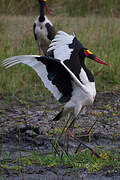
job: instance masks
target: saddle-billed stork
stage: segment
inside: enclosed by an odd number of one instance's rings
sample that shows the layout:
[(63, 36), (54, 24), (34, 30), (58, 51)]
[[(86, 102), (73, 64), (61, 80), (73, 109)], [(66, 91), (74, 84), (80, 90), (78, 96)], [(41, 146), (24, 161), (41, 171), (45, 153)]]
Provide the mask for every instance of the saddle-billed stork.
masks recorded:
[(39, 55), (42, 49), (43, 52), (45, 56), (46, 54), (47, 56), (47, 50), (50, 43), (53, 39), (56, 33), (55, 28), (54, 28), (52, 23), (51, 22), (44, 14), (44, 8), (45, 10), (45, 7), (49, 14), (49, 10), (47, 4), (46, 5), (47, 0), (38, 0), (40, 5), (40, 16), (37, 17), (34, 23), (33, 28), (34, 37), (37, 43), (39, 50)]
[(26, 55), (16, 56), (8, 58), (3, 61), (3, 66), (9, 68), (14, 65), (21, 63), (25, 64), (33, 68), (36, 72), (43, 82), (45, 86), (54, 96), (60, 103), (64, 103), (64, 106), (61, 112), (57, 114), (53, 120), (58, 120), (67, 113), (71, 113), (72, 122), (70, 123), (69, 128), (73, 125), (76, 119), (82, 108), (87, 105), (91, 105), (94, 101), (96, 94), (96, 90), (95, 86), (94, 77), (90, 70), (86, 67), (85, 62), (86, 57), (104, 65), (109, 65), (99, 58), (86, 48), (82, 45), (80, 41), (78, 41), (75, 35), (70, 35), (60, 30), (52, 41), (48, 50), (48, 51), (53, 51), (54, 57), (34, 55)]

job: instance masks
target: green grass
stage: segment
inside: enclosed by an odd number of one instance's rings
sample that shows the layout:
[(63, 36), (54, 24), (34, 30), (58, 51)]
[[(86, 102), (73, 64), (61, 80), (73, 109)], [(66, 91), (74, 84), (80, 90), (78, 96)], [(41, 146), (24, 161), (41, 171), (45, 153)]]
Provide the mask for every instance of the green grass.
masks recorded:
[(9, 156), (4, 153), (2, 154), (2, 158), (0, 167), (4, 168), (5, 169), (14, 170), (18, 171), (22, 169), (22, 167), (24, 167), (24, 171), (26, 171), (27, 167), (32, 165), (35, 164), (44, 167), (54, 167), (61, 166), (61, 164), (64, 168), (65, 166), (73, 168), (84, 168), (88, 169), (89, 172), (93, 172), (101, 170), (104, 168), (111, 168), (115, 169), (116, 168), (120, 168), (120, 158), (119, 153), (113, 150), (114, 149), (109, 150), (105, 150), (101, 147), (100, 147), (95, 150), (100, 153), (101, 158), (97, 158), (93, 155), (91, 153), (89, 150), (85, 150), (77, 153), (78, 154), (72, 154), (66, 155), (65, 153), (62, 157), (62, 160), (60, 156), (57, 156), (53, 153), (46, 155), (39, 153), (31, 152), (30, 151), (28, 156), (22, 157), (21, 155), (15, 158), (14, 160)]

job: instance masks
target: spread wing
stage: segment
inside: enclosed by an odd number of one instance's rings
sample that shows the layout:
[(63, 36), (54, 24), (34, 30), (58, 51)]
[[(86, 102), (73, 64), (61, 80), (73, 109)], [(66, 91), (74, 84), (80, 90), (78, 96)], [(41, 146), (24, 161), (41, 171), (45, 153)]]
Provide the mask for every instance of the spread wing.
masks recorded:
[(40, 56), (34, 55), (22, 55), (20, 56), (16, 56), (8, 58), (3, 61), (3, 66), (6, 66), (4, 67), (9, 68), (17, 64), (22, 63), (27, 65), (31, 67), (32, 67), (32, 69), (36, 72), (43, 82), (45, 86), (54, 96), (57, 100), (61, 97), (62, 94), (60, 92), (56, 86), (51, 83), (53, 82), (48, 79), (48, 73), (46, 65), (42, 62), (43, 60), (43, 59), (42, 57), (40, 62), (39, 60), (37, 59), (41, 57)]
[(19, 56), (15, 56), (4, 60), (2, 65), (6, 67), (7, 68), (9, 68), (17, 64), (22, 63), (27, 65), (33, 68), (36, 72), (43, 82), (45, 86), (54, 96), (58, 101), (64, 94), (69, 96), (70, 97), (72, 96), (73, 88), (73, 82), (72, 84), (73, 80), (80, 89), (81, 89), (81, 93), (89, 94), (88, 93), (84, 86), (76, 77), (66, 65), (61, 61), (60, 60), (49, 57), (44, 56), (32, 55), (23, 55)]

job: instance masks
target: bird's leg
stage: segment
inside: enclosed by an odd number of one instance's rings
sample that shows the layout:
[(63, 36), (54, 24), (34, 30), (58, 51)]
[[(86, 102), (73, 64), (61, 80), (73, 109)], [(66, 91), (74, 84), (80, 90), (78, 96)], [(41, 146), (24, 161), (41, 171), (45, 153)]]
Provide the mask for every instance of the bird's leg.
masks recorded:
[[(56, 141), (56, 145), (60, 143), (59, 142), (64, 132), (69, 121), (69, 118), (68, 118), (62, 130), (62, 131), (58, 137)], [(58, 116), (59, 116), (59, 115), (58, 114)]]
[[(71, 129), (73, 129), (75, 121), (76, 121), (76, 117), (74, 117), (72, 121), (68, 127), (67, 126), (67, 130), (70, 136), (74, 138), (74, 140), (78, 141), (78, 139), (74, 137), (73, 132), (72, 134)], [(87, 145), (82, 142), (79, 140), (79, 144), (75, 152), (76, 154), (78, 150), (81, 145), (82, 145), (87, 148), (98, 158), (100, 158), (100, 156), (95, 152), (97, 151), (95, 151)], [(94, 128), (92, 127), (94, 126), (96, 122), (94, 122), (93, 126), (90, 128)], [(68, 148), (67, 151), (68, 153)]]
[[(72, 132), (76, 118), (72, 118), (74, 119), (72, 121), (66, 129), (65, 133), (66, 135), (66, 142), (67, 146), (66, 149), (66, 153), (68, 153), (69, 147), (69, 138), (70, 136), (74, 138), (74, 136)], [(72, 117), (72, 114), (69, 119), (69, 121)]]
[[(92, 148), (80, 141), (79, 140), (80, 143), (77, 148), (75, 152), (76, 154), (78, 151), (80, 146), (82, 145), (91, 151), (93, 155), (94, 154), (97, 158), (100, 158), (99, 154), (97, 154), (97, 152), (92, 149)], [(76, 140), (77, 140), (77, 139), (76, 138)]]
[(97, 119), (92, 125), (87, 132), (84, 132), (86, 133), (80, 136), (84, 137), (88, 137), (90, 143), (91, 141), (91, 137), (93, 128), (95, 125), (97, 121)]
[(97, 121), (97, 119), (89, 129), (87, 133), (87, 134), (91, 134), (90, 133), (95, 125)]
[(67, 130), (70, 129), (70, 130), (74, 128), (75, 120), (76, 122), (76, 116), (75, 119), (74, 117), (72, 121), (67, 128)]
[[(61, 133), (57, 139), (56, 142), (55, 147), (57, 150), (57, 147), (62, 136), (64, 132), (65, 130), (65, 132), (67, 136), (66, 135), (67, 139), (67, 145), (69, 140), (69, 136), (73, 137), (77, 142), (78, 140), (78, 139), (74, 137), (74, 134), (73, 136), (72, 131), (71, 133), (69, 129), (73, 128), (76, 118), (74, 117), (72, 121), (66, 129), (66, 127), (70, 120), (72, 116), (73, 115), (69, 115), (68, 119), (64, 127), (63, 128), (62, 132)], [(83, 143), (83, 142), (79, 140), (79, 145), (78, 146), (75, 152), (76, 154), (78, 151), (80, 146), (82, 145), (91, 151), (93, 155), (94, 154), (97, 158), (100, 158), (100, 156), (91, 148), (87, 145)], [(67, 146), (67, 149), (65, 153), (68, 154), (69, 145), (68, 144)], [(93, 125), (94, 127), (95, 122)]]
[(89, 129), (87, 133), (89, 138), (89, 143), (91, 140), (91, 136), (93, 128), (95, 125), (97, 121), (98, 120), (96, 120)]
[[(70, 141), (69, 140), (68, 134), (66, 130), (68, 128), (66, 128), (71, 118), (71, 114), (67, 114), (67, 111), (63, 111), (65, 110), (63, 108), (62, 111), (57, 114), (57, 116), (52, 120), (55, 121), (56, 121), (60, 119), (63, 115), (67, 115), (68, 117), (66, 122), (62, 130), (62, 131), (56, 141), (56, 146), (59, 145), (59, 142), (64, 132), (65, 132), (65, 142), (66, 142)], [(67, 143), (67, 144), (68, 144), (69, 143)]]
[[(65, 136), (66, 150), (66, 154), (68, 154), (69, 146), (69, 137), (70, 135), (68, 127), (66, 127), (65, 130)], [(71, 118), (71, 114), (69, 114), (68, 122), (69, 122)]]

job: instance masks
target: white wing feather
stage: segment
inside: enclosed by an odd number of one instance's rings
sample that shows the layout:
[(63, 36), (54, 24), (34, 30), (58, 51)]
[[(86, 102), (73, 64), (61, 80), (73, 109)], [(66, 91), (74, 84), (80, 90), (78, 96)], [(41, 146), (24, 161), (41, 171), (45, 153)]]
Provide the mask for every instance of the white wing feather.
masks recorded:
[(36, 72), (43, 82), (45, 86), (54, 96), (57, 100), (62, 96), (62, 95), (56, 87), (56, 86), (51, 83), (47, 77), (48, 73), (47, 72), (46, 67), (42, 62), (38, 61), (37, 60), (35, 57), (41, 57), (37, 55), (22, 55), (20, 56), (16, 56), (9, 58), (8, 58), (4, 60), (2, 65), (7, 68), (11, 68), (10, 67), (15, 65), (21, 63), (25, 64), (33, 68)]
[(48, 52), (53, 50), (54, 54), (54, 58), (58, 59), (62, 61), (69, 59), (70, 59), (71, 54), (73, 50), (74, 49), (70, 49), (68, 45), (72, 43), (75, 36), (71, 35), (68, 34), (62, 31), (58, 31), (58, 33), (52, 41), (48, 49)]
[[(79, 87), (84, 94), (89, 95), (89, 91), (84, 84), (82, 84), (79, 80), (69, 68), (65, 65), (64, 60), (70, 59), (71, 54), (73, 50), (73, 49), (68, 46), (70, 44), (72, 44), (74, 37), (75, 39), (75, 34), (71, 35), (67, 34), (67, 33), (62, 31), (58, 31), (58, 33), (52, 41), (52, 42), (49, 47), (48, 51), (49, 51), (53, 50), (54, 56), (54, 58), (59, 59), (61, 64), (63, 65), (65, 69), (69, 72), (72, 78)], [(85, 72), (82, 72), (81, 78), (87, 83), (87, 76), (86, 78)], [(82, 71), (84, 71), (83, 69)], [(84, 76), (85, 75), (85, 78)]]

